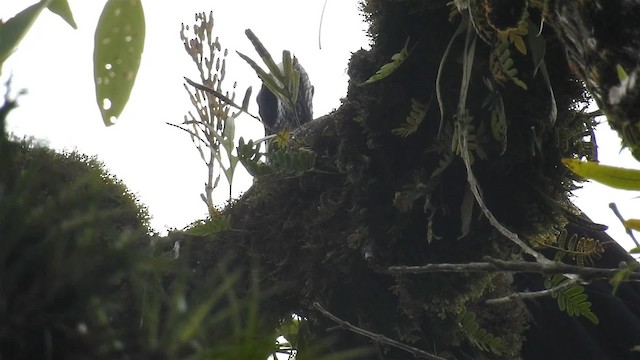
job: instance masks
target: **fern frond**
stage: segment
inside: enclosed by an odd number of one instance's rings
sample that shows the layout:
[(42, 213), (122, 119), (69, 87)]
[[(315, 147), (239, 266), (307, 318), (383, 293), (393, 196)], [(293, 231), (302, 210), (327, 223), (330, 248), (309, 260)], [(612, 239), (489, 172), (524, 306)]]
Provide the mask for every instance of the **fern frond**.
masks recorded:
[[(600, 322), (598, 318), (591, 310), (592, 303), (588, 301), (588, 295), (584, 293), (584, 287), (582, 286), (576, 285), (560, 291), (553, 293), (552, 297), (556, 299), (560, 310), (567, 313), (569, 316), (574, 317), (583, 316), (596, 325)], [(558, 286), (564, 282), (570, 280), (562, 274), (558, 274), (545, 280), (545, 288), (550, 289)]]
[(410, 53), (408, 49), (409, 39), (407, 39), (403, 48), (397, 53), (393, 55), (391, 59), (392, 61), (383, 65), (376, 73), (360, 85), (367, 85), (376, 82), (389, 76), (399, 68), (404, 62), (408, 57)]
[(501, 355), (509, 350), (504, 343), (503, 339), (492, 334), (480, 327), (480, 326), (476, 320), (476, 314), (464, 308), (458, 316), (458, 324), (469, 341), (474, 345), (484, 351), (489, 351), (497, 355)]
[(502, 39), (492, 51), (490, 55), (490, 65), (492, 76), (498, 83), (503, 84), (508, 80), (513, 81), (518, 86), (525, 90), (528, 89), (527, 85), (517, 77), (518, 71), (514, 66), (514, 61), (511, 57), (511, 53), (509, 49), (509, 42)]
[(595, 259), (599, 259), (604, 251), (606, 242), (587, 237), (579, 237), (576, 233), (569, 236), (565, 228), (559, 234), (557, 239), (556, 246), (550, 245), (545, 245), (546, 247), (558, 250), (558, 252), (555, 257), (555, 261), (561, 261), (567, 255), (577, 262), (575, 263), (579, 266), (584, 266), (585, 262), (590, 265), (593, 265)]
[(426, 104), (426, 105), (412, 98), (411, 100), (412, 104), (410, 113), (407, 117), (405, 122), (398, 128), (392, 130), (392, 133), (399, 136), (406, 137), (415, 133), (422, 122), (426, 116), (430, 103)]
[(286, 150), (280, 149), (274, 152), (266, 154), (269, 161), (269, 165), (273, 168), (275, 173), (279, 173), (286, 176), (299, 176), (313, 169), (315, 165), (316, 153), (308, 149), (302, 148), (297, 149), (288, 149)]
[(489, 90), (487, 97), (483, 103), (483, 107), (487, 107), (491, 112), (491, 131), (494, 138), (497, 141), (501, 144), (501, 150), (500, 154), (502, 154), (506, 151), (507, 145), (507, 130), (508, 126), (504, 104), (503, 100), (500, 93), (495, 87), (493, 83), (490, 79), (484, 79), (485, 84)]
[[(510, 29), (506, 31), (498, 31), (497, 35), (500, 40), (507, 42), (513, 45), (521, 54), (526, 55), (527, 53), (527, 49), (523, 37), (528, 34), (528, 21), (524, 19), (518, 24), (518, 27), (514, 29)], [(524, 16), (527, 18), (529, 17), (526, 15)]]
[(473, 122), (473, 118), (466, 109), (462, 114), (462, 116), (456, 116), (455, 126), (451, 146), (451, 151), (457, 155), (461, 155), (462, 149), (461, 142), (463, 138), (467, 143), (467, 148), (469, 151), (469, 156), (472, 164), (474, 161), (474, 154), (480, 158), (485, 159), (487, 158), (486, 153), (479, 139), (485, 139), (483, 127), (476, 128)]

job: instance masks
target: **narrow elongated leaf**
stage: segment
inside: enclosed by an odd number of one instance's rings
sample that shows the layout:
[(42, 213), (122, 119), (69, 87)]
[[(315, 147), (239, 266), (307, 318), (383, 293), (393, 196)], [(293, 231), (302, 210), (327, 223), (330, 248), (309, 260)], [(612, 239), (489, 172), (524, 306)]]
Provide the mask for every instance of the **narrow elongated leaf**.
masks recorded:
[(546, 51), (546, 41), (540, 33), (541, 29), (533, 22), (529, 19), (529, 26), (532, 31), (528, 32), (527, 38), (529, 47), (531, 50), (531, 54), (534, 66), (533, 76), (535, 76), (538, 70), (540, 70), (549, 92), (550, 100), (550, 112), (549, 114), (550, 122), (553, 126), (557, 118), (557, 107), (554, 93), (546, 67), (544, 60), (544, 58)]
[(74, 29), (77, 29), (77, 24), (76, 24), (72, 13), (67, 0), (53, 0), (48, 4), (48, 9), (52, 12), (58, 15), (65, 21)]
[(123, 110), (128, 100), (136, 78), (144, 46), (145, 32), (145, 21), (141, 0), (109, 0), (103, 10), (95, 33), (94, 64), (94, 72), (96, 92), (96, 98), (105, 126), (113, 125)]
[(533, 30), (528, 32), (527, 37), (528, 44), (531, 51), (531, 54), (534, 67), (533, 72), (533, 76), (535, 76), (538, 70), (544, 59), (546, 51), (546, 41), (544, 37), (540, 35), (540, 30), (536, 24), (529, 19), (529, 27)]
[(41, 12), (49, 3), (48, 1), (43, 1), (25, 9), (12, 18), (8, 20), (4, 23), (0, 23), (0, 75), (2, 70), (2, 65), (9, 56), (11, 55)]
[(283, 91), (282, 87), (277, 83), (277, 79), (272, 76), (264, 71), (257, 63), (247, 56), (239, 52), (237, 52), (239, 56), (249, 64), (256, 72), (258, 76), (263, 83), (273, 94), (277, 95), (282, 93)]
[(471, 21), (464, 17), (456, 31), (452, 36), (441, 58), (438, 70), (436, 77), (436, 98), (439, 106), (440, 112), (440, 122), (438, 132), (439, 137), (443, 127), (445, 114), (444, 101), (442, 97), (441, 90), (441, 76), (443, 72), (444, 67), (447, 62), (449, 54), (454, 43), (458, 36), (460, 36), (465, 29), (467, 25), (466, 21)]
[(593, 180), (612, 187), (627, 190), (640, 190), (640, 170), (631, 169), (602, 165), (598, 163), (589, 161), (582, 161), (575, 159), (562, 159), (563, 163), (573, 172), (582, 177)]
[(273, 58), (264, 46), (250, 29), (246, 29), (245, 33), (249, 40), (250, 40), (256, 51), (263, 61), (267, 66), (272, 75), (276, 77), (280, 81), (285, 84), (284, 77), (281, 73), (278, 66), (273, 59)]

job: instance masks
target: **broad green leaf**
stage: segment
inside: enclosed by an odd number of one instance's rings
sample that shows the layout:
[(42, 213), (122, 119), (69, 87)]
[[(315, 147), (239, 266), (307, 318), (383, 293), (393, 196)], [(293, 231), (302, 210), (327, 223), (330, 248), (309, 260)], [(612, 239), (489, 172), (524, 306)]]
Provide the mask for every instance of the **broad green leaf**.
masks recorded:
[(96, 92), (96, 98), (105, 126), (113, 125), (123, 110), (128, 100), (136, 78), (144, 46), (145, 32), (145, 20), (141, 0), (109, 0), (103, 10), (95, 33), (94, 64), (94, 72)]
[(77, 25), (75, 21), (67, 0), (51, 0), (47, 8), (52, 12), (58, 15), (65, 21), (74, 29), (77, 29)]
[(629, 252), (633, 254), (637, 254), (640, 253), (640, 246), (638, 247), (637, 247), (630, 249), (630, 251)]
[(627, 190), (640, 190), (640, 170), (631, 169), (602, 165), (598, 163), (589, 161), (582, 161), (575, 159), (563, 159), (562, 162), (573, 172), (582, 177), (593, 180), (612, 187)]
[(44, 8), (48, 5), (50, 1), (42, 1), (25, 9), (12, 18), (11, 18), (4, 23), (0, 22), (0, 75), (2, 71), (2, 65), (13, 52), (31, 27), (36, 19)]

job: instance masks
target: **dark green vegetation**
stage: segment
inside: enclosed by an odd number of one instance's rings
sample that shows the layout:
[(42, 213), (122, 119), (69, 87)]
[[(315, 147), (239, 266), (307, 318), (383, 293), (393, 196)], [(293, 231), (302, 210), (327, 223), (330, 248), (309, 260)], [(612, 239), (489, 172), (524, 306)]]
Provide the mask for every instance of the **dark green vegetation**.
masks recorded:
[[(589, 279), (589, 284), (567, 288), (546, 297), (487, 304), (486, 300), (560, 284), (567, 279), (531, 274), (484, 273), (408, 275), (389, 272), (391, 266), (480, 261), (486, 256), (508, 260), (535, 260), (488, 221), (489, 212), (505, 228), (518, 235), (525, 245), (552, 259), (582, 266), (617, 268), (619, 261), (635, 261), (570, 204), (569, 194), (578, 180), (561, 164), (562, 157), (596, 159), (593, 132), (594, 118), (585, 109), (589, 97), (581, 81), (568, 67), (565, 44), (548, 25), (536, 36), (544, 17), (553, 19), (555, 7), (540, 1), (470, 1), (470, 8), (448, 6), (445, 1), (369, 0), (363, 5), (373, 43), (372, 50), (355, 52), (349, 65), (350, 89), (339, 110), (303, 126), (287, 146), (314, 153), (313, 170), (260, 176), (250, 191), (222, 212), (231, 229), (211, 233), (206, 222), (187, 232), (175, 232), (162, 239), (147, 235), (144, 213), (119, 182), (104, 174), (96, 163), (72, 154), (63, 155), (6, 141), (2, 142), (2, 224), (0, 314), (11, 320), (0, 326), (0, 350), (5, 357), (265, 359), (273, 349), (273, 331), (295, 314), (303, 318), (297, 336), (288, 337), (300, 351), (298, 359), (312, 358), (311, 349), (329, 354), (362, 347), (368, 352), (352, 356), (364, 359), (408, 359), (412, 354), (342, 329), (312, 306), (316, 302), (339, 318), (369, 331), (448, 359), (633, 359), (632, 347), (640, 343), (640, 289), (636, 283), (622, 283), (614, 296), (607, 280)], [(182, 246), (177, 260), (171, 250), (176, 241)]]
[[(172, 359), (189, 357), (214, 359), (265, 358), (274, 350), (274, 329), (263, 330), (256, 315), (259, 293), (256, 287), (237, 294), (231, 290), (240, 278), (250, 279), (250, 274), (231, 271), (226, 262), (219, 262), (208, 278), (194, 283), (187, 263), (188, 255), (183, 255), (176, 261), (171, 245), (149, 232), (147, 211), (118, 179), (107, 173), (98, 160), (75, 153), (59, 153), (25, 141), (10, 140), (3, 133), (0, 146), (0, 359)], [(7, 98), (0, 112), (2, 125), (14, 102)], [(257, 284), (251, 280), (242, 280), (242, 284)], [(182, 254), (188, 254), (188, 248), (182, 248)]]

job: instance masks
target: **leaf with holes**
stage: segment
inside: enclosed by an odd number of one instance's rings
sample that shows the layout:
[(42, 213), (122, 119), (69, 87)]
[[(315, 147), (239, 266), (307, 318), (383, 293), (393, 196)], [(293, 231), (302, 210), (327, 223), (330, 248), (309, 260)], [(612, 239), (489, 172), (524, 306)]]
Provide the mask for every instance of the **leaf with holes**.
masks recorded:
[(144, 46), (145, 32), (145, 20), (141, 0), (109, 0), (103, 10), (97, 26), (94, 41), (94, 77), (96, 92), (96, 98), (105, 126), (113, 125), (122, 112), (130, 96), (137, 74)]

